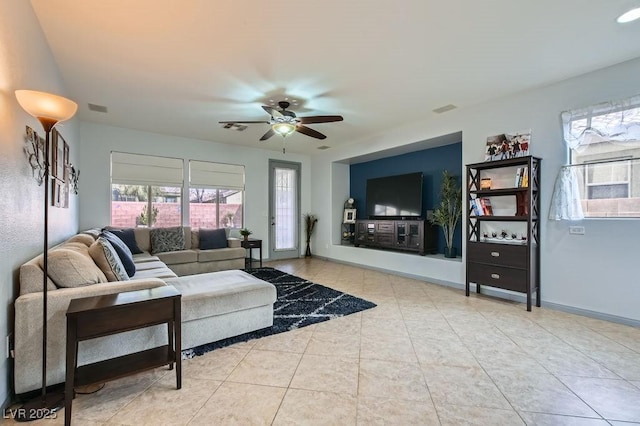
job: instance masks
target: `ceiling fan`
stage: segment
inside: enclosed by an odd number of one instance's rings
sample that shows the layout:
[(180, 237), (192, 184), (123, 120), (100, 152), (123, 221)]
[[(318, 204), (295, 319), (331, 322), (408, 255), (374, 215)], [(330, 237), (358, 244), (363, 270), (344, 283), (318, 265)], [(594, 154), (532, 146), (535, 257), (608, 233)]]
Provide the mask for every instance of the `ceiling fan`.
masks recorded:
[(280, 101), (278, 104), (280, 109), (268, 106), (261, 106), (270, 116), (270, 121), (220, 121), (221, 124), (255, 124), (259, 123), (270, 124), (271, 128), (260, 138), (260, 141), (264, 141), (270, 138), (276, 134), (286, 137), (296, 131), (305, 135), (319, 139), (325, 139), (327, 136), (304, 125), (307, 124), (342, 121), (344, 117), (337, 115), (332, 115), (297, 117), (294, 112), (286, 109), (291, 105), (286, 101)]

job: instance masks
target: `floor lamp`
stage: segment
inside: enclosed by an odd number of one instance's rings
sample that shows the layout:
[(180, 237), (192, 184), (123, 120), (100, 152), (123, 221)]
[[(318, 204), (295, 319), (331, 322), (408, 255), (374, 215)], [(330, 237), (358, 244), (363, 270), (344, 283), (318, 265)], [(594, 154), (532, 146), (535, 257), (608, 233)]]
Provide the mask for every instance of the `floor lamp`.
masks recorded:
[(44, 149), (44, 225), (43, 266), (43, 317), (42, 340), (42, 384), (41, 395), (26, 403), (19, 412), (16, 421), (31, 421), (50, 416), (64, 406), (64, 394), (47, 394), (46, 362), (47, 358), (47, 293), (48, 271), (48, 224), (50, 164), (49, 160), (50, 142), (50, 134), (55, 125), (74, 116), (77, 110), (77, 104), (71, 100), (49, 93), (27, 90), (16, 90), (15, 95), (21, 107), (40, 122), (46, 134)]

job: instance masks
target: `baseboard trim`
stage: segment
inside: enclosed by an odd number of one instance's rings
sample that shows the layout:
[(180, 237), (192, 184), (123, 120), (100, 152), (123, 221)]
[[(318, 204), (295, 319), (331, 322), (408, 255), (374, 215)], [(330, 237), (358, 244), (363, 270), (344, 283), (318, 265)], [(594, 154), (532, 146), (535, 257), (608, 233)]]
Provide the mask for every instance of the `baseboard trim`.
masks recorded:
[[(542, 298), (541, 303), (542, 307), (554, 310), (583, 316), (607, 321), (635, 327), (640, 327), (640, 320), (633, 319), (590, 310), (553, 302), (546, 301)], [(322, 259), (333, 262), (391, 274), (405, 277), (462, 290), (466, 289), (464, 284), (405, 273), (393, 270), (371, 266), (330, 258), (323, 257)], [(526, 295), (497, 289), (486, 286), (482, 286), (481, 294), (502, 299), (505, 299), (520, 303), (526, 303)], [(474, 293), (476, 288), (475, 284), (471, 284), (470, 288)]]
[(575, 307), (557, 303), (543, 301), (543, 306), (547, 308), (597, 319), (604, 320), (634, 327), (640, 327), (640, 320), (633, 319), (599, 312)]

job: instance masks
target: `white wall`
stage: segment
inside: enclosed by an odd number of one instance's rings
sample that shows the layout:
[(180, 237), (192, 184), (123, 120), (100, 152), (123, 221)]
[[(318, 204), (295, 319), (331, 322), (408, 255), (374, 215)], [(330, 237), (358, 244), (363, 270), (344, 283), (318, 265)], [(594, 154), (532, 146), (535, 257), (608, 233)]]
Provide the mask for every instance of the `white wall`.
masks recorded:
[[(3, 0), (0, 4), (0, 130), (0, 177), (2, 206), (0, 210), (0, 300), (3, 313), (0, 318), (0, 404), (4, 404), (9, 396), (13, 381), (8, 361), (5, 357), (5, 338), (13, 326), (13, 300), (18, 296), (18, 266), (43, 251), (43, 202), (45, 185), (37, 186), (23, 151), (25, 145), (25, 126), (28, 125), (40, 134), (44, 133), (38, 121), (25, 113), (18, 104), (14, 95), (15, 89), (30, 89), (51, 92), (66, 96), (64, 86), (56, 63), (53, 58), (29, 1), (20, 0)], [(77, 196), (71, 195), (69, 209), (50, 208), (49, 241), (52, 246), (77, 231)], [(79, 152), (77, 125), (72, 121), (64, 124), (59, 130), (69, 144), (72, 163), (76, 161)]]
[(349, 188), (349, 180), (342, 169), (332, 170), (330, 163), (462, 130), (463, 138), (463, 164), (483, 161), (486, 136), (532, 128), (531, 154), (542, 158), (541, 279), (541, 295), (544, 302), (640, 322), (637, 249), (640, 238), (640, 220), (594, 219), (581, 221), (587, 233), (582, 236), (568, 235), (569, 222), (555, 222), (546, 220), (555, 178), (560, 166), (567, 162), (567, 152), (562, 140), (560, 115), (562, 111), (608, 100), (640, 94), (640, 58), (534, 90), (475, 106), (438, 115), (427, 112), (423, 121), (394, 129), (353, 146), (329, 151), (313, 158), (313, 181), (331, 182), (331, 186), (319, 187), (313, 194), (312, 207), (319, 215), (332, 217), (330, 221), (319, 222), (319, 232), (316, 240), (317, 254), (334, 259), (404, 272), (418, 270), (418, 275), (425, 278), (462, 284), (464, 279), (464, 263), (444, 265), (445, 259), (424, 259), (410, 255), (389, 254), (384, 257), (376, 251), (332, 245), (333, 236), (340, 230), (342, 200), (333, 200), (332, 206), (325, 201), (333, 198), (329, 188)]
[[(310, 206), (311, 182), (310, 160), (308, 156), (267, 150), (157, 134), (91, 123), (81, 122), (80, 133), (83, 146), (80, 165), (81, 170), (80, 187), (81, 198), (80, 207), (80, 228), (101, 227), (110, 223), (110, 153), (114, 151), (155, 155), (169, 157), (245, 165), (245, 211), (244, 225), (253, 231), (252, 237), (263, 239), (263, 256), (267, 258), (269, 249), (268, 234), (269, 230), (268, 205), (268, 159), (276, 159), (301, 163), (301, 205), (302, 213), (309, 211)], [(304, 250), (304, 229), (301, 223), (301, 250)]]

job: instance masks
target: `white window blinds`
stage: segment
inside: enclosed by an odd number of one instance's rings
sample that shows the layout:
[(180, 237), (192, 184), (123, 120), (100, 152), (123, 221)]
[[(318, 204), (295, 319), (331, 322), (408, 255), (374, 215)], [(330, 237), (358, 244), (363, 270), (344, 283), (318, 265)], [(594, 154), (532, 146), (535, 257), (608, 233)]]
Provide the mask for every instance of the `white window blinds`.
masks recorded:
[(183, 183), (183, 159), (115, 152), (111, 153), (111, 178), (113, 184), (146, 185), (171, 186), (177, 186), (181, 187)]
[(244, 166), (192, 160), (190, 160), (190, 187), (195, 188), (214, 188), (244, 190)]

